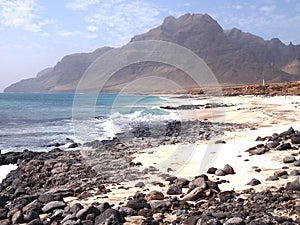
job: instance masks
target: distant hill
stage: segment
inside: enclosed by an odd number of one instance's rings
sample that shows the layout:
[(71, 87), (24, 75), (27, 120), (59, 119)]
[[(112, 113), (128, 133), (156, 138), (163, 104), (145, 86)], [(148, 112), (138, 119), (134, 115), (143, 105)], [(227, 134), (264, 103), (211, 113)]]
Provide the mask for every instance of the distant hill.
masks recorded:
[[(186, 14), (176, 19), (176, 18), (169, 16), (163, 21), (162, 25), (140, 35), (134, 36), (130, 42), (146, 40), (161, 40), (176, 43), (185, 47), (191, 50), (205, 61), (214, 73), (220, 84), (225, 86), (232, 85), (237, 85), (260, 84), (263, 77), (267, 83), (287, 82), (289, 81), (300, 80), (300, 45), (286, 45), (277, 38), (267, 40), (252, 34), (243, 32), (236, 28), (229, 30), (223, 30), (221, 26), (212, 18), (206, 14)], [(52, 68), (41, 71), (36, 78), (26, 79), (11, 85), (4, 90), (6, 92), (73, 92), (76, 88), (78, 82), (84, 72), (95, 59), (111, 49), (107, 47), (97, 49), (97, 50), (91, 53), (81, 53), (66, 56)], [(174, 80), (182, 87), (189, 89), (197, 86), (190, 77), (183, 72), (173, 67), (153, 62), (146, 62), (131, 65), (119, 71), (107, 83), (105, 87), (105, 91), (110, 92), (117, 92), (129, 83), (138, 78), (156, 75)], [(145, 87), (148, 92), (161, 90), (160, 84), (146, 84), (140, 83), (141, 88)]]

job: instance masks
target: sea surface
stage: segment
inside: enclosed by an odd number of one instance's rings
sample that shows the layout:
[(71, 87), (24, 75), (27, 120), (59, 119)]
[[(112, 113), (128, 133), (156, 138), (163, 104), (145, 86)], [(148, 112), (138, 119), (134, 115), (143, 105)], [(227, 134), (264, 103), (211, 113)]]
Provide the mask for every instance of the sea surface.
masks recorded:
[(110, 139), (114, 137), (116, 133), (121, 132), (128, 128), (128, 124), (152, 120), (158, 121), (170, 119), (175, 115), (159, 108), (159, 106), (166, 104), (167, 99), (157, 96), (129, 95), (103, 94), (99, 95), (83, 94), (78, 95), (70, 94), (12, 94), (0, 93), (0, 148), (2, 153), (10, 151), (22, 151), (25, 149), (36, 151), (43, 151), (52, 149), (51, 145), (57, 143), (65, 143), (66, 148), (70, 144), (70, 140), (77, 142), (83, 142), (97, 140)]

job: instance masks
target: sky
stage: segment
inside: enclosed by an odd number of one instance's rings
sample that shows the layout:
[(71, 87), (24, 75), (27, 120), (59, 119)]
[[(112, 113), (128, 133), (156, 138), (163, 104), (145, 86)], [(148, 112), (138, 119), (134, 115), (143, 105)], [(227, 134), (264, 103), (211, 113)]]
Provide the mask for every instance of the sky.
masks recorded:
[(9, 85), (19, 80), (31, 77), (35, 77), (38, 72), (48, 67), (52, 67), (66, 55), (79, 52), (90, 52), (100, 47), (107, 46), (117, 47), (127, 44), (134, 35), (143, 33), (161, 24), (164, 18), (171, 15), (177, 18), (186, 13), (206, 13), (213, 17), (225, 30), (236, 27), (242, 30), (262, 37), (267, 40), (276, 37), (285, 43), (300, 44), (300, 0), (294, 0), (184, 0), (0, 0), (0, 92)]

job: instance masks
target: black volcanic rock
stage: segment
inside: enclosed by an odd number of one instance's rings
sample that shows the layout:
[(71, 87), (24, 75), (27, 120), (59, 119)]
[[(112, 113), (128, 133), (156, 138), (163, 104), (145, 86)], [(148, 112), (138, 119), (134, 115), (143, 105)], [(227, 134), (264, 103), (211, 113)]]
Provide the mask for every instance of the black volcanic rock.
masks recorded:
[[(285, 45), (277, 37), (267, 41), (259, 37), (249, 33), (245, 33), (235, 28), (228, 30), (224, 30), (213, 18), (206, 14), (190, 14), (188, 13), (178, 18), (170, 17), (165, 18), (163, 24), (143, 34), (135, 36), (131, 39), (131, 42), (150, 40), (158, 40), (172, 42), (188, 48), (203, 59), (214, 73), (217, 79), (220, 84), (261, 84), (263, 77), (266, 83), (285, 82), (296, 80), (300, 80), (300, 45)], [(105, 47), (97, 50), (91, 53), (83, 53), (66, 56), (52, 68), (49, 68), (39, 73), (37, 77), (21, 81), (5, 89), (5, 92), (71, 92), (75, 91), (78, 81), (92, 62), (111, 48)], [(103, 90), (107, 92), (116, 92), (124, 87), (129, 83), (141, 77), (158, 76), (174, 81), (181, 87), (187, 89), (199, 86), (187, 74), (176, 68), (156, 62), (143, 62), (130, 65), (120, 70), (107, 81)], [(165, 90), (165, 86), (157, 81), (152, 84), (136, 84), (137, 90), (144, 90), (149, 92)]]

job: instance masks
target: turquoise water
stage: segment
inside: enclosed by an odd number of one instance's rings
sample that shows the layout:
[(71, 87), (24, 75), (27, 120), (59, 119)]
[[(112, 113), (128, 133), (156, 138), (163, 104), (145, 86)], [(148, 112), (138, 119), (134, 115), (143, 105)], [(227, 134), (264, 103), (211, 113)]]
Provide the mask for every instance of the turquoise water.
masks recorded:
[[(66, 142), (66, 137), (75, 140), (73, 123), (74, 111), (82, 127), (89, 126), (91, 121), (96, 125), (92, 132), (88, 134), (91, 140), (112, 138), (115, 134), (116, 130), (122, 131), (122, 124), (128, 124), (128, 121), (156, 119), (160, 118), (165, 119), (169, 116), (168, 112), (158, 108), (166, 101), (157, 96), (126, 95), (104, 94), (97, 96), (84, 94), (75, 96), (80, 103), (80, 107), (77, 105), (74, 110), (74, 94), (6, 94), (0, 94), (0, 148), (2, 152), (7, 151), (20, 151), (26, 149), (37, 151), (45, 150), (47, 145), (59, 142)], [(117, 129), (111, 130), (112, 126)]]

